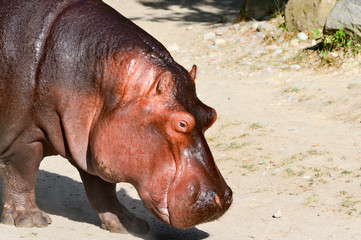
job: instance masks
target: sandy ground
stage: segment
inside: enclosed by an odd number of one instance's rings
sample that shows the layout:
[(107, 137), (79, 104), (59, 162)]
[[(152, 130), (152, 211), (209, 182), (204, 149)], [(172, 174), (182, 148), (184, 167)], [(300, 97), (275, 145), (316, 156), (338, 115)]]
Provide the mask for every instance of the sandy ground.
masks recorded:
[[(150, 1), (138, 2), (134, 0), (106, 0), (112, 6), (146, 30), (168, 47), (176, 60), (189, 70), (194, 62), (198, 65), (197, 89), (199, 97), (218, 111), (218, 120), (207, 133), (207, 138), (222, 174), (234, 192), (234, 203), (225, 216), (215, 222), (203, 224), (187, 230), (174, 229), (160, 222), (144, 209), (133, 187), (127, 184), (118, 184), (118, 197), (132, 212), (148, 221), (152, 231), (146, 236), (112, 234), (99, 228), (100, 222), (87, 201), (78, 173), (66, 160), (59, 157), (49, 157), (42, 162), (37, 188), (37, 201), (40, 207), (51, 215), (53, 223), (45, 229), (22, 229), (0, 225), (0, 239), (192, 239), (247, 239), (272, 240), (287, 239), (294, 240), (361, 239), (361, 94), (360, 65), (356, 60), (330, 68), (313, 68), (301, 61), (298, 67), (291, 68), (299, 51), (312, 43), (308, 42), (293, 45), (269, 43), (257, 37), (255, 32), (244, 24), (230, 25), (215, 25), (201, 21), (203, 15), (207, 22), (223, 14), (218, 6), (157, 4), (149, 5)], [(204, 40), (202, 36), (210, 32), (218, 33), (214, 39)], [(215, 39), (223, 40), (214, 44)]]

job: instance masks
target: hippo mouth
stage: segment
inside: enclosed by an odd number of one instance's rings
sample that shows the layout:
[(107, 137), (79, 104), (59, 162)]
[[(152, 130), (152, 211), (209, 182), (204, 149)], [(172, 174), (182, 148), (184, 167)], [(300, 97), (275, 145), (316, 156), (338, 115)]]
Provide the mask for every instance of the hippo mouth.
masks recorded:
[(171, 221), (168, 200), (169, 198), (168, 193), (169, 195), (169, 190), (174, 180), (174, 176), (172, 178), (168, 180), (164, 187), (159, 191), (138, 191), (138, 193), (144, 193), (139, 195), (142, 200), (145, 207), (149, 210), (157, 217), (162, 221), (172, 226)]
[[(157, 201), (153, 198), (151, 197), (152, 201), (151, 201), (153, 206), (150, 208), (153, 213), (161, 220), (167, 224), (172, 226), (171, 218), (169, 208), (169, 201), (168, 203), (169, 197), (169, 192), (172, 185), (173, 185), (176, 178), (178, 174), (178, 170), (175, 166), (173, 178), (172, 176), (167, 183), (166, 186), (162, 195), (161, 201)], [(176, 161), (177, 157), (179, 158), (178, 154), (173, 153), (172, 151), (172, 159), (174, 163), (178, 162)]]
[(155, 211), (157, 216), (163, 221), (168, 224), (171, 225), (170, 216), (168, 206), (165, 207), (161, 206), (157, 206), (154, 208), (154, 212)]

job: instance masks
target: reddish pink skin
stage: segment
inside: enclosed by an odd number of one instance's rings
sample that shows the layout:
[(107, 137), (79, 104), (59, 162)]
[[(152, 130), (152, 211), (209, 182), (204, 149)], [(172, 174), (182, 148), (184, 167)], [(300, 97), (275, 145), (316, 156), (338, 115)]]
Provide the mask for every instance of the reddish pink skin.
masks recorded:
[[(0, 101), (0, 170), (3, 180), (3, 200), (4, 208), (1, 219), (3, 223), (29, 227), (45, 227), (51, 222), (47, 214), (39, 210), (35, 202), (34, 190), (38, 168), (43, 157), (58, 154), (68, 159), (79, 170), (90, 203), (101, 219), (102, 227), (114, 232), (126, 232), (144, 233), (148, 231), (147, 223), (131, 214), (116, 198), (115, 183), (128, 182), (135, 186), (145, 206), (163, 221), (177, 228), (187, 228), (203, 222), (215, 220), (225, 213), (232, 203), (232, 191), (227, 185), (217, 167), (203, 134), (216, 120), (216, 111), (205, 105), (197, 98), (195, 88), (196, 66), (189, 72), (175, 62), (166, 49), (148, 34), (99, 0), (38, 0), (34, 6), (33, 0), (1, 0), (0, 5), (0, 15), (7, 16), (0, 20)], [(14, 29), (11, 25), (28, 22), (28, 29)]]

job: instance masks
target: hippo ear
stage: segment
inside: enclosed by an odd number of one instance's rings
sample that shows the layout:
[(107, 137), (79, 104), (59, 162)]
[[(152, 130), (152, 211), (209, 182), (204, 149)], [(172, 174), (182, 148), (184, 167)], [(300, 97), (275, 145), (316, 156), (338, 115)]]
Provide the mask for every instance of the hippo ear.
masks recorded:
[(171, 89), (172, 78), (172, 74), (171, 73), (167, 71), (168, 72), (163, 72), (157, 76), (156, 81), (156, 90), (155, 88), (156, 94), (160, 95), (167, 91)]
[(191, 71), (189, 73), (190, 76), (194, 83), (197, 73), (197, 66), (195, 65), (193, 65)]

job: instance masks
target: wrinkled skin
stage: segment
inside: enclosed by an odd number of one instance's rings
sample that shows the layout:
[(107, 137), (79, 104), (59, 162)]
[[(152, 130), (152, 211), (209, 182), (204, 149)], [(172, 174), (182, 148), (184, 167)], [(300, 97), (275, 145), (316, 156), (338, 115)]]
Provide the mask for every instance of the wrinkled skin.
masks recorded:
[(68, 159), (79, 170), (90, 203), (101, 219), (102, 227), (113, 232), (127, 232), (144, 233), (148, 231), (147, 223), (131, 214), (116, 198), (115, 183), (128, 182), (135, 186), (145, 206), (163, 221), (177, 228), (187, 228), (200, 223), (217, 219), (231, 206), (232, 192), (225, 182), (216, 165), (203, 134), (216, 120), (216, 112), (197, 99), (195, 87), (196, 66), (189, 72), (175, 62), (165, 48), (148, 34), (99, 0), (0, 0), (0, 171), (3, 181), (3, 210), (1, 218), (2, 223), (24, 227), (44, 227), (51, 223), (49, 216), (38, 208), (35, 202), (34, 190), (39, 164), (45, 156), (59, 154)]

